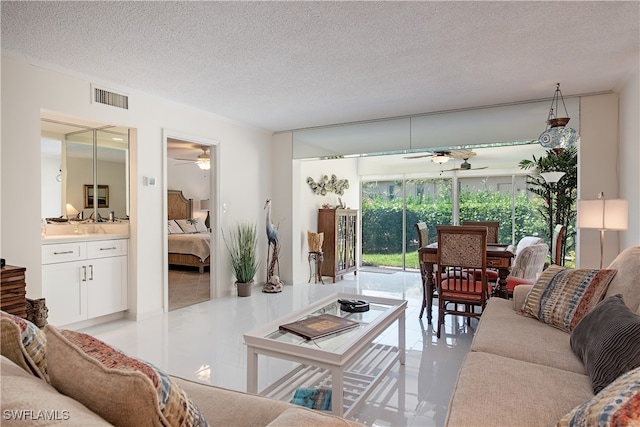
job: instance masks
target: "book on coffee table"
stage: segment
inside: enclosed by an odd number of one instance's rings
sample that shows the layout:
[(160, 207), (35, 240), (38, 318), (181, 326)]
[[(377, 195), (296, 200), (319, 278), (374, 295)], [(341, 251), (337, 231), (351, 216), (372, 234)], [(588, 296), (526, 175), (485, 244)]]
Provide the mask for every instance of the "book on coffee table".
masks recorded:
[(323, 337), (339, 332), (353, 328), (360, 324), (354, 321), (330, 314), (323, 314), (311, 317), (294, 322), (278, 326), (280, 330), (298, 335), (308, 340), (311, 340)]

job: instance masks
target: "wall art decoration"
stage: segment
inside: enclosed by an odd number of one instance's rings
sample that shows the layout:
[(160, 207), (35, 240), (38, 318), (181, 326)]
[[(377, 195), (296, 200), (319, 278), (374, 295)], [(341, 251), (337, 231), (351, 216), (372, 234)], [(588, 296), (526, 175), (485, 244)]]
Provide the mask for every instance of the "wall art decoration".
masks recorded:
[(329, 179), (328, 175), (324, 175), (319, 182), (315, 182), (312, 177), (307, 177), (307, 183), (310, 187), (314, 194), (319, 195), (325, 195), (330, 192), (334, 193), (338, 195), (344, 195), (344, 191), (349, 188), (349, 183), (347, 179), (338, 179), (334, 173)]

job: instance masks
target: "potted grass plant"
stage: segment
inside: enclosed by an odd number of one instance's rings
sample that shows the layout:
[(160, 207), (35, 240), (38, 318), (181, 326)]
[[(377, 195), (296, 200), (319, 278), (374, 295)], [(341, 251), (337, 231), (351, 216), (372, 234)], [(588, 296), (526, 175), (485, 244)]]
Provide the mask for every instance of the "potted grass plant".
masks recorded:
[(223, 232), (223, 238), (231, 259), (231, 263), (236, 282), (238, 296), (242, 297), (251, 295), (251, 288), (254, 282), (254, 278), (259, 266), (257, 259), (257, 233), (255, 224), (247, 223), (240, 223), (230, 234), (228, 240)]

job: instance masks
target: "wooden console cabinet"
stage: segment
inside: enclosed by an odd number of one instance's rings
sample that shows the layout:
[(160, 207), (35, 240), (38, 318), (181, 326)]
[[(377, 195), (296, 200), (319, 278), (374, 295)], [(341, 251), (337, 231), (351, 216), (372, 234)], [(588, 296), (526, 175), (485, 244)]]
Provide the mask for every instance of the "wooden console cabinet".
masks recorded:
[(356, 257), (357, 245), (358, 215), (357, 210), (349, 209), (319, 209), (318, 214), (318, 233), (324, 233), (323, 252), (324, 259), (322, 265), (322, 276), (327, 276), (332, 277), (334, 284), (336, 281), (336, 277), (352, 272), (357, 275)]
[(1, 283), (0, 288), (0, 309), (8, 313), (24, 318), (26, 318), (27, 311), (26, 290), (26, 283), (25, 276), (26, 268), (7, 265), (0, 270)]

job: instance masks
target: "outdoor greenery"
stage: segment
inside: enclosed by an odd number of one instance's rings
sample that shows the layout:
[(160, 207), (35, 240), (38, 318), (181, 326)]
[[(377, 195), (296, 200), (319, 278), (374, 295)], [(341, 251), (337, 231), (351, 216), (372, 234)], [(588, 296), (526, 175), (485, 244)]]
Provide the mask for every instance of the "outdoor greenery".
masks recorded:
[[(522, 160), (519, 164), (520, 168), (533, 171), (527, 178), (528, 190), (536, 195), (545, 202), (538, 209), (538, 215), (542, 217), (547, 225), (546, 236), (549, 240), (553, 234), (553, 230), (556, 224), (564, 224), (566, 231), (563, 239), (562, 250), (563, 258), (574, 246), (577, 191), (577, 148), (575, 146), (562, 150), (548, 150), (544, 157), (536, 158), (534, 155), (532, 160)], [(545, 181), (540, 174), (546, 172), (563, 172), (566, 174), (556, 183), (550, 184)]]
[(234, 275), (239, 283), (250, 283), (254, 278), (259, 266), (257, 259), (257, 233), (255, 224), (245, 223), (240, 223), (230, 234), (228, 240), (223, 231), (223, 237), (226, 246), (231, 258), (231, 262)]
[[(365, 193), (362, 208), (362, 254), (392, 254), (402, 252), (402, 221), (403, 201), (400, 197), (389, 200), (383, 195)], [(437, 183), (438, 188), (435, 195), (423, 194), (419, 196), (410, 196), (406, 197), (407, 252), (417, 250), (417, 239), (414, 224), (421, 221), (428, 225), (430, 241), (435, 241), (437, 234), (435, 226), (440, 225), (449, 225), (452, 221), (452, 203), (450, 187), (451, 180), (428, 180)], [(460, 193), (460, 221), (499, 221), (501, 225), (499, 232), (499, 242), (512, 243), (511, 217), (512, 209), (512, 200), (511, 195), (488, 190), (474, 191), (463, 189)], [(515, 199), (515, 243), (523, 236), (531, 235), (545, 237), (546, 223), (538, 212), (541, 202), (538, 198), (527, 199), (525, 192), (520, 192)], [(362, 258), (366, 260), (366, 255)]]

